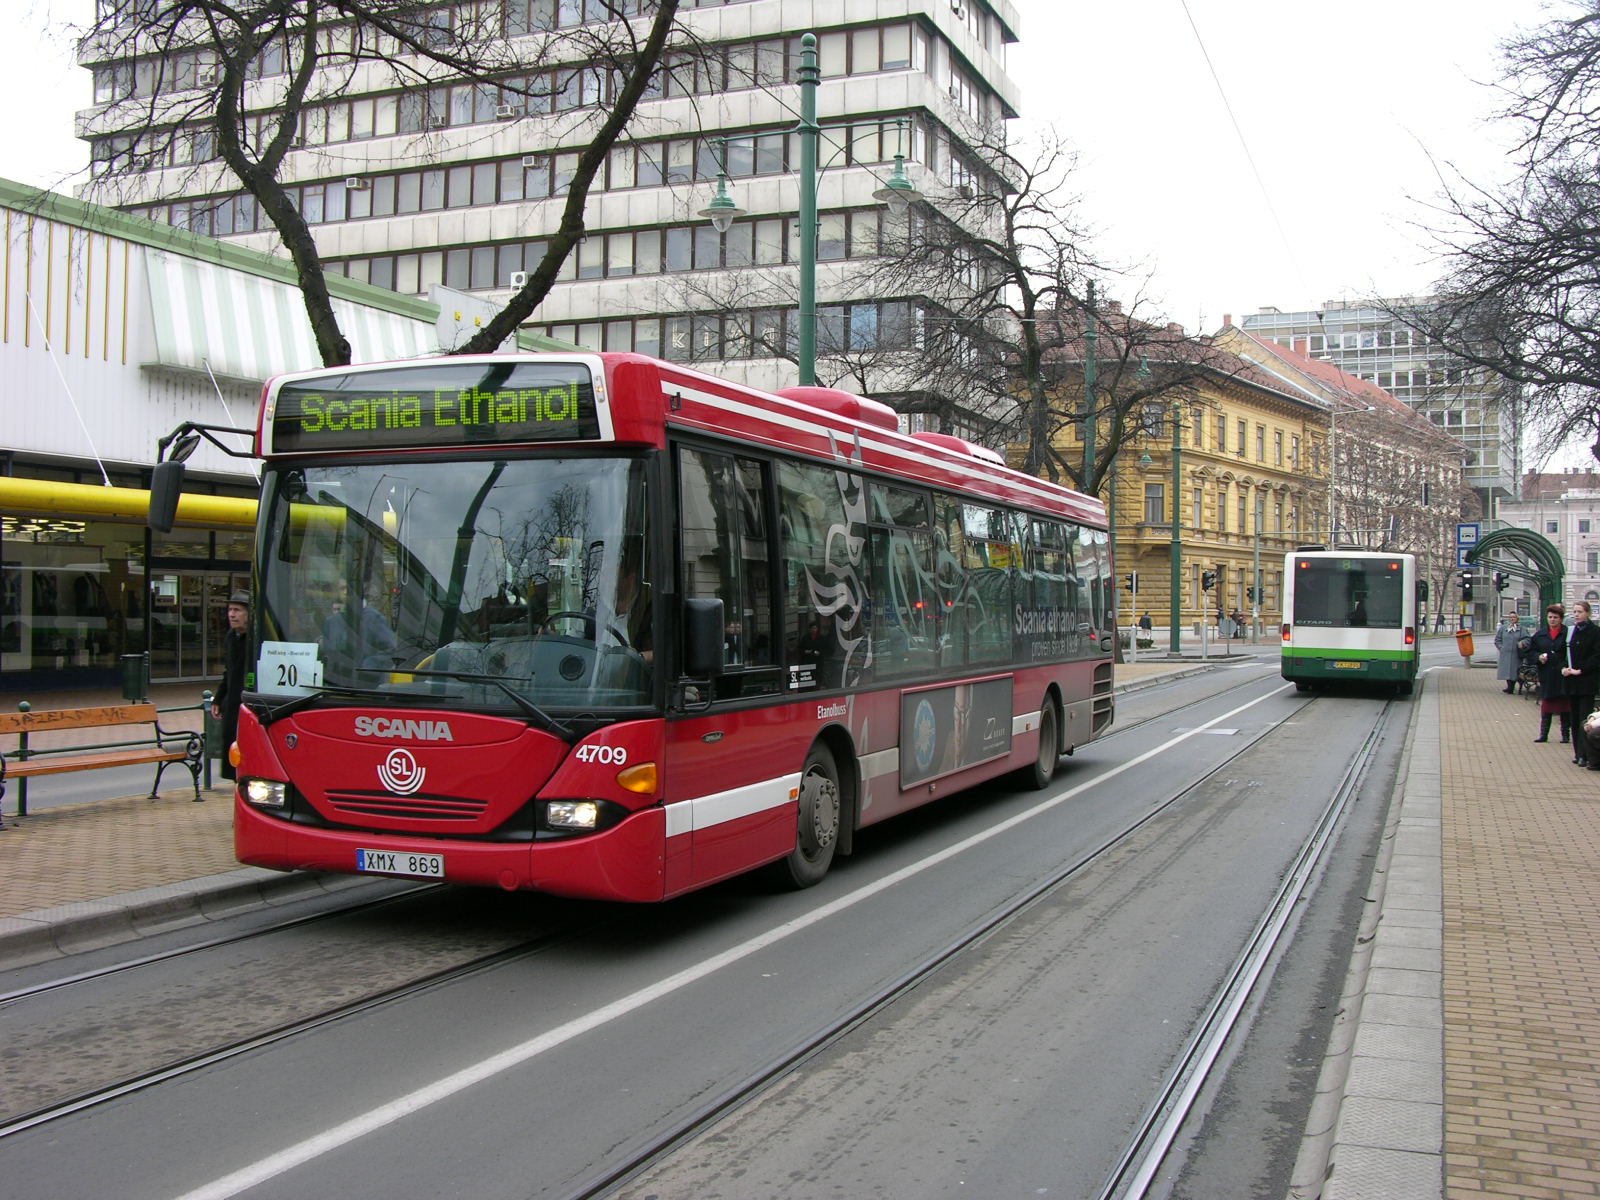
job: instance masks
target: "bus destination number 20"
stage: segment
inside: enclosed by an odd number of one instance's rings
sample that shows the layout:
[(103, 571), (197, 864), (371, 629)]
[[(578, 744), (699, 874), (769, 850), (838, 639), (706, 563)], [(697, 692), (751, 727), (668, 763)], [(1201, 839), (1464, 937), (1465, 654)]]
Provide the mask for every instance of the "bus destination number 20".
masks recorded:
[(624, 766), (627, 762), (627, 751), (624, 747), (592, 744), (578, 747), (574, 755), (579, 762), (607, 765)]
[(259, 691), (283, 695), (304, 695), (322, 687), (322, 664), (316, 642), (298, 643), (275, 641), (264, 641), (257, 660), (257, 687)]

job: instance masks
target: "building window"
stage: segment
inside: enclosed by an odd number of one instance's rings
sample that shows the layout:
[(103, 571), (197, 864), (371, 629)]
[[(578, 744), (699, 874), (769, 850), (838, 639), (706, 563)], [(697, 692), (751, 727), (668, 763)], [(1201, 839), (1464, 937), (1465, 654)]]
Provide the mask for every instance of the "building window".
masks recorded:
[(1237, 434), (1235, 452), (1240, 458), (1244, 457), (1247, 451), (1248, 424), (1246, 420), (1241, 419), (1237, 421), (1236, 430)]
[(1282, 431), (1274, 431), (1274, 463), (1278, 466), (1282, 467), (1284, 460), (1284, 436)]
[(1300, 439), (1299, 435), (1291, 435), (1290, 464), (1294, 470), (1298, 470), (1300, 466)]
[(1216, 449), (1219, 453), (1225, 452), (1227, 448), (1227, 415), (1218, 415), (1217, 420)]
[(1218, 532), (1227, 533), (1228, 485), (1219, 483), (1217, 512), (1218, 520)]
[(1166, 523), (1164, 485), (1157, 483), (1146, 483), (1145, 488), (1145, 508), (1144, 519), (1145, 523), (1154, 525)]
[(1546, 534), (1556, 534), (1559, 532), (1558, 527), (1558, 521), (1551, 520), (1546, 522)]
[(1590, 519), (1578, 519), (1578, 532), (1585, 534), (1591, 532), (1591, 523)]
[(1200, 531), (1203, 527), (1203, 488), (1195, 487), (1192, 491), (1192, 527)]
[(1256, 430), (1256, 435), (1255, 454), (1258, 462), (1265, 462), (1265, 427), (1261, 425), (1257, 425)]

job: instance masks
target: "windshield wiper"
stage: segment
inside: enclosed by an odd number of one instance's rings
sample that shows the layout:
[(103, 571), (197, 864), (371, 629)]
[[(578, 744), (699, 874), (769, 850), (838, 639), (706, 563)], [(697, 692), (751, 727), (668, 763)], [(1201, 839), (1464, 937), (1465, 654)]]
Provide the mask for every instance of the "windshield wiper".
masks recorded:
[(462, 671), (440, 670), (425, 670), (412, 668), (403, 670), (404, 674), (422, 677), (440, 677), (465, 682), (488, 684), (498, 688), (526, 715), (530, 716), (548, 731), (553, 733), (570, 743), (576, 740), (577, 735), (569, 726), (555, 718), (509, 686), (500, 677)]
[(308, 707), (317, 700), (327, 695), (336, 695), (346, 697), (384, 698), (386, 694), (378, 690), (357, 688), (344, 685), (324, 684), (317, 689), (275, 706), (267, 706), (264, 713), (258, 718), (263, 726), (269, 725), (279, 720), (284, 719)]

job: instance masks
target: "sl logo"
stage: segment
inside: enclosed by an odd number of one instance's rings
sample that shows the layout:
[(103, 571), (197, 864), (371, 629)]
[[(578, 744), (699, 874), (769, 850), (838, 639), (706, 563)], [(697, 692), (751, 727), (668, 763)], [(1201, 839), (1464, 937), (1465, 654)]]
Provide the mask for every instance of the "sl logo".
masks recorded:
[(422, 785), (426, 772), (419, 766), (411, 752), (405, 749), (395, 749), (390, 752), (377, 770), (380, 781), (391, 792), (404, 795), (414, 794)]

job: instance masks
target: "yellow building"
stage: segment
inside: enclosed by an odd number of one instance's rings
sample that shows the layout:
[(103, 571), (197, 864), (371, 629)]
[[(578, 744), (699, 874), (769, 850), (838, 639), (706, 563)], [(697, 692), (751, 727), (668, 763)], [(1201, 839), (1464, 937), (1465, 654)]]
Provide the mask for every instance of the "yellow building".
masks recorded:
[[(1126, 372), (1101, 369), (1096, 393), (1100, 454), (1120, 422), (1129, 431), (1099, 492), (1111, 508), (1120, 623), (1124, 628), (1150, 615), (1157, 648), (1167, 647), (1174, 608), (1181, 628), (1192, 633), (1203, 618), (1216, 630), (1220, 614), (1236, 618), (1243, 637), (1254, 620), (1265, 635), (1275, 631), (1280, 621), (1284, 554), (1300, 544), (1325, 538), (1329, 410), (1314, 397), (1205, 339), (1187, 338), (1170, 326), (1157, 355), (1153, 341), (1135, 383)], [(1081, 424), (1071, 420), (1061, 425), (1055, 448), (1066, 461), (1082, 461)], [(1176, 505), (1178, 585), (1173, 599), (1174, 501)], [(1081, 387), (1064, 402), (1081, 406)], [(1129, 576), (1136, 576), (1137, 590), (1129, 593)]]

